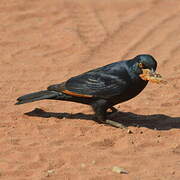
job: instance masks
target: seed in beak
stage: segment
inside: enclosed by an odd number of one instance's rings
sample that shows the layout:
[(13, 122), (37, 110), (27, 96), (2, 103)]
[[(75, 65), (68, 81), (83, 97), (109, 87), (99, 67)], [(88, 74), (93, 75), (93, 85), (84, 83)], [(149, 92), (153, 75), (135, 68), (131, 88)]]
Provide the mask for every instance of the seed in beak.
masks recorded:
[(154, 83), (165, 83), (167, 82), (163, 80), (161, 75), (157, 73), (152, 69), (151, 70), (149, 69), (142, 69), (143, 73), (139, 75), (141, 79), (145, 80), (146, 81), (150, 81)]

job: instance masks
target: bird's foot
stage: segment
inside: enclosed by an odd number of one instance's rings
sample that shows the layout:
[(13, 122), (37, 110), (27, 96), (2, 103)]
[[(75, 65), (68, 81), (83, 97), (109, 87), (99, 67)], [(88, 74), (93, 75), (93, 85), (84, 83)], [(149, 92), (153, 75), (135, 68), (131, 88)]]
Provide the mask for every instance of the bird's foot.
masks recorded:
[(128, 128), (126, 126), (119, 122), (107, 119), (105, 121), (103, 117), (103, 119), (99, 118), (95, 118), (97, 119), (95, 121), (101, 124), (104, 124), (112, 126), (118, 128), (122, 128), (120, 129)]
[(105, 119), (105, 124), (107, 124), (115, 127), (123, 129), (128, 127), (126, 127), (126, 126), (121, 123), (107, 119), (106, 121)]

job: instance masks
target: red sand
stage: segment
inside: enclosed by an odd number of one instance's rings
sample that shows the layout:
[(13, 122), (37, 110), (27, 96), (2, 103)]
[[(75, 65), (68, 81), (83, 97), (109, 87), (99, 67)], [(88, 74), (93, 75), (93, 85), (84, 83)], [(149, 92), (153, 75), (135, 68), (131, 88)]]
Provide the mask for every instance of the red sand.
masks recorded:
[[(0, 179), (7, 180), (42, 180), (46, 179), (59, 180), (120, 180), (180, 180), (180, 100), (180, 27), (180, 1), (158, 0), (114, 0), (110, 1), (106, 0), (96, 2), (88, 0), (63, 0), (29, 0), (1, 0), (0, 9), (0, 18), (1, 22), (0, 31), (0, 62), (1, 82), (0, 87), (1, 91), (0, 112)], [(87, 106), (75, 103), (46, 100), (14, 107), (15, 100), (18, 96), (38, 90), (45, 89), (48, 85), (61, 82), (72, 76), (103, 65), (119, 60), (133, 57), (141, 53), (151, 53), (158, 61), (158, 71), (169, 83), (165, 85), (150, 84), (139, 96), (125, 103), (115, 106), (120, 110), (112, 118), (124, 122), (132, 132), (131, 134), (125, 130), (99, 124), (91, 120), (92, 110)], [(130, 172), (127, 174), (117, 174), (111, 170), (113, 166), (119, 166)], [(41, 108), (37, 111), (32, 111), (36, 108)], [(25, 115), (29, 111), (31, 115)]]

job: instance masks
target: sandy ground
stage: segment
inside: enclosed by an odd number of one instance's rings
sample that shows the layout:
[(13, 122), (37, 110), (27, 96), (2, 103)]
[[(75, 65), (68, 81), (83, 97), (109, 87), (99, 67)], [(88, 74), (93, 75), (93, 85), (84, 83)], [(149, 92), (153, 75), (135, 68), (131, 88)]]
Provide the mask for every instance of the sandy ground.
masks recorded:
[[(101, 1), (69, 0), (30, 0), (1, 0), (0, 9), (0, 71), (1, 75), (0, 86), (1, 99), (0, 104), (0, 179), (7, 180), (75, 180), (146, 180), (180, 180), (180, 175), (180, 74), (180, 0), (170, 0), (114, 0), (110, 1), (106, 0)], [(118, 129), (93, 122), (92, 110), (87, 106), (75, 103), (55, 101), (42, 101), (18, 106), (14, 106), (17, 97), (27, 93), (44, 89), (51, 84), (61, 82), (72, 76), (103, 65), (123, 59), (131, 58), (140, 53), (151, 53), (158, 61), (158, 70), (168, 81), (168, 85), (149, 84), (139, 96), (125, 103), (115, 106), (120, 110), (110, 118), (126, 124), (132, 133), (128, 133), (127, 129)], [(111, 171), (113, 166), (118, 166), (127, 170), (129, 174), (119, 174)]]

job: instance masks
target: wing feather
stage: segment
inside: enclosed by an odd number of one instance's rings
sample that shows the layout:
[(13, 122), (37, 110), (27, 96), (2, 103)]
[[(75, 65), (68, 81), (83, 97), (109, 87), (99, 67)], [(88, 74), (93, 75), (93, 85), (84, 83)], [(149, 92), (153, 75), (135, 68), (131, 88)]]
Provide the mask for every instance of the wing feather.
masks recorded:
[(86, 73), (72, 78), (68, 80), (65, 84), (65, 89), (66, 89), (72, 92), (79, 93), (77, 94), (91, 95), (95, 97), (108, 98), (114, 96), (119, 95), (123, 92), (126, 87), (127, 83), (122, 79), (120, 79), (116, 76), (108, 74), (102, 73), (103, 72), (99, 73), (95, 72), (97, 73)]
[(60, 92), (74, 96), (81, 97), (90, 97), (109, 98), (115, 96), (120, 95), (126, 90), (129, 85), (129, 76), (125, 67), (125, 63), (123, 62), (116, 62), (118, 63), (113, 63), (100, 68), (95, 69), (82, 74), (71, 78), (65, 82), (64, 82), (60, 84), (56, 84), (48, 87), (48, 91), (49, 90)]

